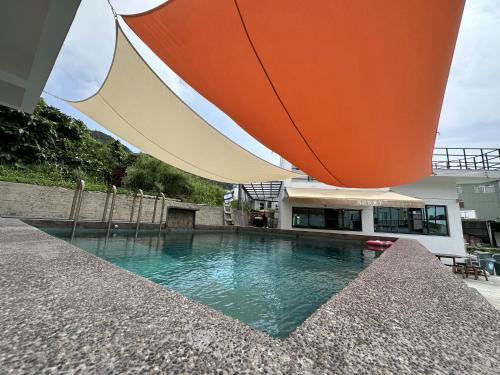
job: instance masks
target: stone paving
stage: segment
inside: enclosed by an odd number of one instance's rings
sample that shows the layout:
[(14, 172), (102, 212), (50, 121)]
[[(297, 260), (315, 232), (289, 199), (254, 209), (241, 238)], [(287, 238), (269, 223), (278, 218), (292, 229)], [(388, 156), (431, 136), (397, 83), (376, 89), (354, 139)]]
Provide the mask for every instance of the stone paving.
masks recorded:
[(416, 241), (401, 239), (366, 269), (343, 290), (322, 306), (285, 340), (276, 340), (216, 311), (113, 265), (15, 219), (0, 219), (0, 373), (209, 373), (388, 374), (444, 374), (457, 373), (488, 374), (497, 373), (500, 366), (500, 314), (480, 295), (451, 274), (440, 262)]
[[(478, 277), (478, 280), (475, 280), (473, 276), (469, 274), (469, 277), (463, 280), (468, 286), (476, 290), (490, 303), (498, 310), (500, 310), (500, 276), (494, 275), (488, 276), (488, 280), (487, 282), (483, 276)], [(459, 277), (462, 278), (462, 276)]]

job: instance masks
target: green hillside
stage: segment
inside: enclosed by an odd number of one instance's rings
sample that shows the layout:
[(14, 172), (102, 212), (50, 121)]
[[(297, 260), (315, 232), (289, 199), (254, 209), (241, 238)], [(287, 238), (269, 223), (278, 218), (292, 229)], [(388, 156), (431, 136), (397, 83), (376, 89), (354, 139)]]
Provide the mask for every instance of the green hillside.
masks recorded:
[(96, 130), (89, 130), (84, 123), (63, 113), (41, 99), (32, 115), (8, 108), (0, 105), (0, 180), (7, 181), (73, 188), (77, 180), (84, 179), (89, 190), (105, 191), (110, 184), (116, 185), (120, 192), (132, 192), (139, 188), (151, 194), (161, 191), (170, 197), (192, 202), (221, 205), (224, 192), (229, 186), (192, 175), (160, 161), (146, 154), (136, 154), (109, 135)]

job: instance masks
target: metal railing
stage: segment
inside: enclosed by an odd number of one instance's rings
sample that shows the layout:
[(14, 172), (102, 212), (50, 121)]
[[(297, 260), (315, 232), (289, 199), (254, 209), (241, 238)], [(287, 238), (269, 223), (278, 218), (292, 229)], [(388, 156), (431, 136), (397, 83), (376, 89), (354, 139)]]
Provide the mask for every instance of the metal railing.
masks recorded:
[[(164, 194), (163, 193), (159, 193), (159, 197), (161, 198), (162, 202), (160, 217), (158, 233), (158, 236), (160, 236), (162, 228), (163, 223), (163, 220), (165, 209), (166, 198)], [(157, 200), (155, 203), (155, 212), (156, 210), (156, 206)], [(153, 223), (154, 221), (154, 216), (153, 218)]]
[[(81, 180), (77, 183), (68, 220), (73, 221), (71, 236), (71, 241), (73, 240), (79, 220), (85, 186), (85, 180)], [(108, 190), (105, 200), (103, 212), (101, 218), (101, 222), (106, 222), (107, 217), (107, 224), (106, 243), (109, 236), (113, 221), (117, 194), (117, 189), (115, 185), (112, 185)], [(137, 239), (140, 227), (143, 208), (144, 192), (139, 188), (133, 197), (129, 223), (133, 223), (135, 218), (135, 238)], [(158, 236), (160, 236), (162, 231), (163, 226), (167, 224), (165, 214), (167, 197), (160, 191), (155, 198), (154, 207), (152, 215), (151, 223), (155, 224), (158, 211), (158, 202), (161, 201), (161, 206), (158, 227)], [(136, 215), (136, 206), (138, 206)]]
[(142, 189), (138, 189), (137, 193), (134, 196), (131, 213), (130, 220), (132, 222), (136, 203), (136, 199), (139, 198), (139, 204), (138, 208), (136, 225), (135, 238), (137, 238), (140, 225), (140, 222), (142, 213), (143, 201), (144, 195)]
[(75, 192), (70, 213), (70, 220), (73, 220), (73, 223), (71, 235), (71, 241), (73, 241), (76, 230), (77, 224), (79, 219), (80, 211), (83, 199), (83, 194), (85, 187), (85, 180), (80, 180), (75, 190)]
[(114, 214), (115, 201), (117, 192), (117, 189), (115, 185), (112, 185), (111, 189), (108, 193), (106, 200), (103, 216), (103, 220), (104, 222), (106, 216), (107, 206), (109, 199), (110, 192), (112, 197), (111, 202), (110, 213), (109, 211), (107, 230), (106, 237), (106, 241), (108, 239), (111, 227)]
[(500, 170), (500, 149), (486, 148), (435, 148), (432, 157), (432, 165), (433, 169), (444, 170), (442, 169), (461, 170)]

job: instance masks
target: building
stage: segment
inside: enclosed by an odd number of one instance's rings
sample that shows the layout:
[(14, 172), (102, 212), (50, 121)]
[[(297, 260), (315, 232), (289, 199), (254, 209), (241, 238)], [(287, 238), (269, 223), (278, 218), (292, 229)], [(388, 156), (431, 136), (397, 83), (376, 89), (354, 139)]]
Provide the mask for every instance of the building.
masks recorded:
[[(468, 165), (471, 149), (461, 149), (466, 157), (460, 168), (455, 168), (451, 160), (443, 166), (440, 162), (440, 149), (436, 149), (433, 161), (434, 171), (433, 175), (408, 185), (377, 189), (349, 189), (326, 185), (307, 176), (285, 180), (279, 196), (279, 228), (299, 230), (359, 234), (371, 236), (386, 236), (416, 239), (433, 252), (461, 254), (465, 252), (457, 184), (487, 184), (500, 178), (500, 163), (487, 170), (480, 168), (474, 169)], [(282, 160), (282, 167), (293, 169), (289, 162)]]
[[(461, 207), (464, 218), (469, 219), (495, 220), (500, 222), (500, 180), (496, 180), (483, 183), (474, 183), (460, 184), (457, 186), (458, 196), (461, 202)], [(467, 212), (470, 211), (475, 211), (475, 217), (471, 217)]]

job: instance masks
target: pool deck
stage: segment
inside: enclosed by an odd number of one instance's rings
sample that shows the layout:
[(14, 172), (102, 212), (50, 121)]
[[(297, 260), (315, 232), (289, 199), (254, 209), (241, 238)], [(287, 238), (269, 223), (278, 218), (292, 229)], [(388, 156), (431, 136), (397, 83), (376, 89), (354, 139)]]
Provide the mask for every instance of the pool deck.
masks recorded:
[[(469, 275), (469, 277), (464, 280), (466, 284), (470, 287), (475, 289), (489, 302), (498, 310), (500, 311), (500, 276), (496, 275), (492, 275), (488, 276), (488, 281), (485, 280), (484, 276), (479, 276), (476, 281), (473, 276)], [(461, 275), (457, 275), (457, 277), (462, 277)]]
[(426, 373), (441, 374), (458, 373), (493, 374), (500, 368), (500, 313), (478, 293), (469, 287), (416, 241), (400, 240), (367, 268), (343, 290), (327, 302), (285, 340), (276, 340), (212, 309), (113, 265), (15, 219), (0, 219), (0, 372), (25, 373), (57, 372), (142, 373), (302, 373), (413, 374)]

